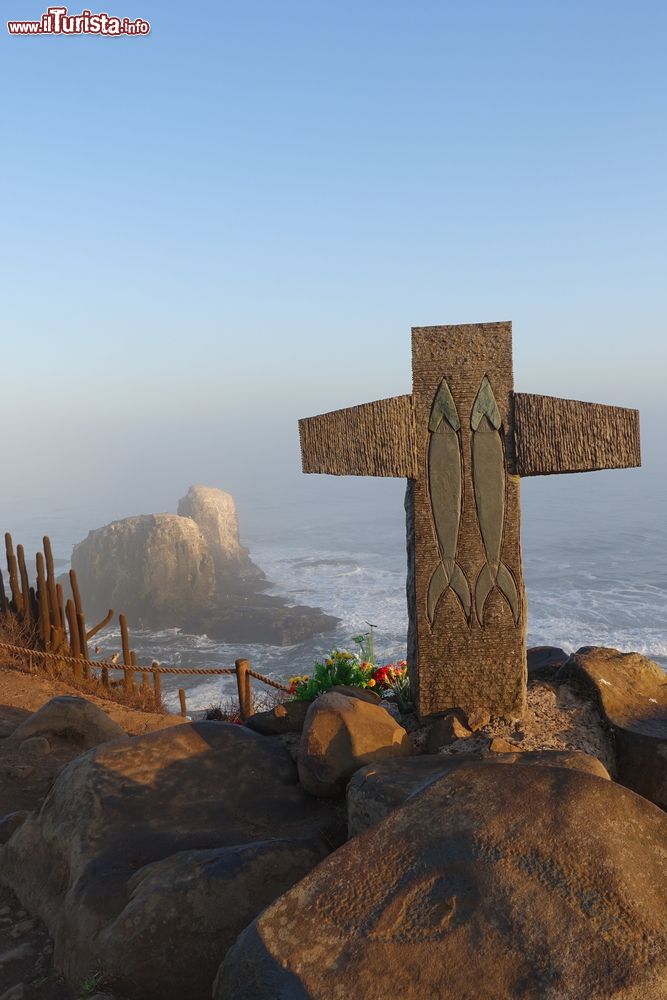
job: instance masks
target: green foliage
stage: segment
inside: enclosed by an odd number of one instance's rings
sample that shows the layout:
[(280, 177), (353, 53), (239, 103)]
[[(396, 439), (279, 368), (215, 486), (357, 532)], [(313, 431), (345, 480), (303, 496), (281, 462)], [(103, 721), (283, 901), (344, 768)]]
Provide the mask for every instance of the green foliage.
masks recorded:
[(104, 974), (99, 972), (85, 978), (80, 985), (78, 993), (77, 1000), (85, 1000), (106, 989), (110, 984), (108, 977)]
[(390, 689), (395, 698), (397, 706), (401, 714), (406, 714), (414, 710), (414, 705), (412, 701), (409, 677), (405, 669), (401, 676), (396, 677)]
[(374, 686), (372, 675), (373, 666), (370, 662), (361, 660), (360, 655), (343, 650), (334, 649), (324, 661), (316, 663), (313, 675), (309, 677), (295, 677), (291, 679), (291, 691), (298, 700), (313, 700), (323, 693), (338, 685), (347, 685), (365, 688)]

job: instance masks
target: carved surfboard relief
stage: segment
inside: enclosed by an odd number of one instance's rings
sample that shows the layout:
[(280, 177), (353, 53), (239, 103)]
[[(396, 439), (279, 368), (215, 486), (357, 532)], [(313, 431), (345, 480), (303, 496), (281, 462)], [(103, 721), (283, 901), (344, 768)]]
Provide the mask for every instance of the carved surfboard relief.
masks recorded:
[(472, 462), (473, 482), (479, 525), (486, 557), (486, 561), (477, 579), (475, 590), (475, 606), (479, 623), (483, 625), (484, 609), (488, 596), (496, 586), (509, 604), (515, 624), (519, 621), (519, 599), (516, 584), (510, 571), (501, 559), (505, 514), (505, 459), (500, 412), (488, 378), (484, 376), (480, 389), (474, 403), (471, 416), (472, 440)]
[(456, 594), (468, 619), (471, 612), (471, 594), (467, 579), (456, 561), (462, 510), (462, 463), (459, 419), (455, 403), (447, 382), (443, 379), (436, 393), (431, 411), (429, 424), (428, 465), (429, 490), (433, 521), (440, 556), (440, 560), (430, 580), (427, 596), (427, 611), (429, 622), (433, 623), (438, 602), (449, 587)]

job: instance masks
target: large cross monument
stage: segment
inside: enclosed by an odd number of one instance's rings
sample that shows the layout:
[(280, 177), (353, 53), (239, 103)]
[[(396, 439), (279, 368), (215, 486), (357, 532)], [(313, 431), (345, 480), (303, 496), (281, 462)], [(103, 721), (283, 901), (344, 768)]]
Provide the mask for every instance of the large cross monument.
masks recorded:
[(519, 477), (640, 466), (639, 414), (637, 410), (513, 392), (511, 322), (496, 323), (412, 329), (413, 393), (300, 420), (303, 472), (408, 478), (406, 505), (408, 566), (408, 667), (417, 711), (422, 719), (456, 707), (466, 710), (486, 706), (494, 716), (520, 717), (526, 704), (526, 602), (521, 563)]

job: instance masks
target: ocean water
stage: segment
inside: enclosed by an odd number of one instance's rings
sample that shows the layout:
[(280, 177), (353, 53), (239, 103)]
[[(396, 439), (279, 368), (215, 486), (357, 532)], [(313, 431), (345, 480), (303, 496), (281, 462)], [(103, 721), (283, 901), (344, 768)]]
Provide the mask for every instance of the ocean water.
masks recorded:
[[(236, 493), (243, 542), (274, 584), (270, 592), (284, 596), (290, 603), (317, 606), (341, 620), (336, 630), (292, 647), (251, 645), (241, 648), (168, 629), (158, 632), (130, 628), (140, 664), (156, 659), (165, 665), (230, 666), (237, 657), (247, 657), (256, 669), (280, 680), (311, 671), (314, 662), (333, 646), (350, 647), (350, 638), (374, 625), (379, 660), (386, 662), (405, 657), (407, 618), (405, 596), (406, 564), (402, 482), (300, 477), (267, 489), (251, 486)], [(533, 479), (522, 483), (522, 544), (529, 611), (528, 644), (556, 644), (570, 651), (588, 643), (641, 652), (667, 669), (667, 478), (645, 469)], [(6, 495), (0, 507), (4, 526), (31, 551), (45, 531), (50, 534), (61, 568), (67, 567), (72, 545), (90, 530), (115, 518), (147, 510), (111, 508), (93, 491), (88, 498), (48, 505), (45, 497), (33, 497), (27, 502)], [(186, 687), (189, 710), (200, 710), (221, 701), (234, 692), (234, 678), (191, 678), (165, 678), (163, 686), (169, 707), (176, 708), (178, 686)], [(118, 632), (110, 629), (97, 640), (105, 651), (118, 649)]]

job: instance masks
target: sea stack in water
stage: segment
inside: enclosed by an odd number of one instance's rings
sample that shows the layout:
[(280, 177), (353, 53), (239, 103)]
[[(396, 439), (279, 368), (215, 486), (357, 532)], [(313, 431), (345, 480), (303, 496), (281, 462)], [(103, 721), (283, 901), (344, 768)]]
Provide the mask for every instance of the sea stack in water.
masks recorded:
[(234, 497), (219, 489), (194, 485), (178, 503), (178, 514), (161, 513), (128, 517), (90, 532), (87, 538), (73, 548), (72, 563), (86, 596), (89, 614), (103, 614), (109, 607), (122, 608), (135, 623), (157, 628), (178, 627), (230, 642), (262, 642), (288, 645), (333, 627), (335, 619), (307, 606), (290, 607), (281, 599), (260, 593), (269, 585), (262, 570), (251, 560), (247, 549), (240, 544)]

